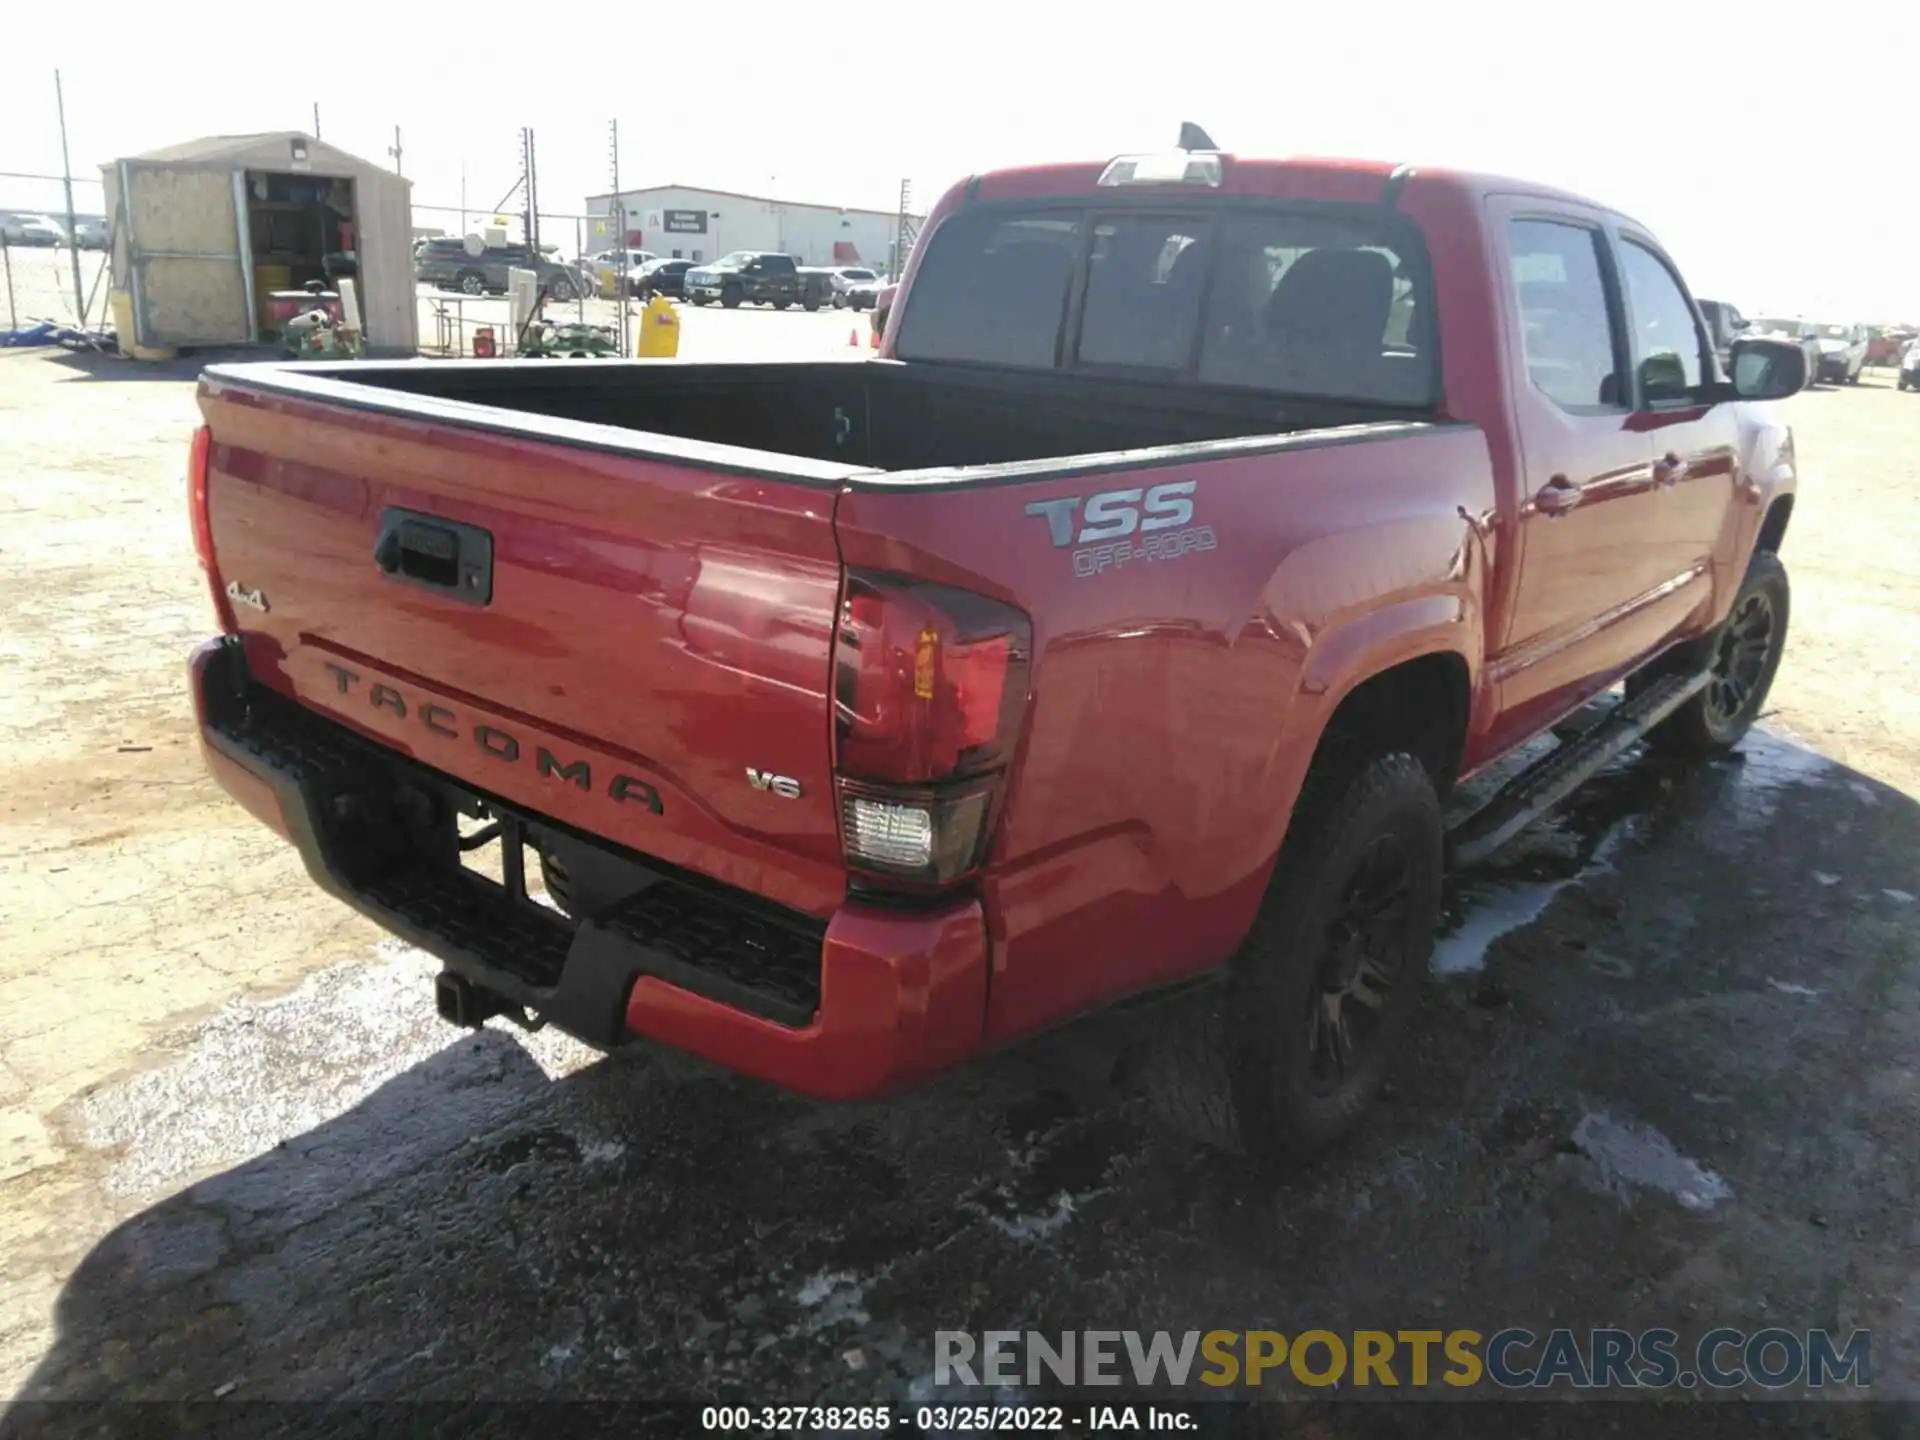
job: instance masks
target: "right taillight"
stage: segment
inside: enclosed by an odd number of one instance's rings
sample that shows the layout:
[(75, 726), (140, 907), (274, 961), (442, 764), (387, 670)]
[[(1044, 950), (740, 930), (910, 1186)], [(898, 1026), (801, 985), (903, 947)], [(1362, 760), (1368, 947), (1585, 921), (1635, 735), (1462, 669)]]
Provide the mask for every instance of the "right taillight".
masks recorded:
[(870, 873), (933, 885), (949, 884), (978, 866), (984, 855), (1006, 767), (1010, 763), (1027, 701), (1031, 637), (1029, 619), (1015, 608), (967, 592), (899, 577), (854, 571), (847, 578), (834, 641), (836, 763), (844, 854), (850, 866)]

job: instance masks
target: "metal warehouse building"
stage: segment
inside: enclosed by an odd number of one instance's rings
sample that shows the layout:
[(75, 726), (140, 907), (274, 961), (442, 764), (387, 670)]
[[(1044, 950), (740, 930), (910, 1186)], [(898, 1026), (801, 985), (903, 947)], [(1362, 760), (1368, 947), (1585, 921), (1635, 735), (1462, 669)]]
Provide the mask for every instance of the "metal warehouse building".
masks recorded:
[[(592, 224), (588, 251), (618, 247), (618, 222), (610, 217), (623, 208), (630, 247), (691, 260), (711, 260), (735, 250), (760, 250), (794, 254), (807, 265), (861, 264), (889, 272), (900, 219), (895, 213), (803, 203), (674, 184), (588, 197), (588, 215), (610, 219)], [(909, 217), (910, 230), (918, 225), (918, 217)]]

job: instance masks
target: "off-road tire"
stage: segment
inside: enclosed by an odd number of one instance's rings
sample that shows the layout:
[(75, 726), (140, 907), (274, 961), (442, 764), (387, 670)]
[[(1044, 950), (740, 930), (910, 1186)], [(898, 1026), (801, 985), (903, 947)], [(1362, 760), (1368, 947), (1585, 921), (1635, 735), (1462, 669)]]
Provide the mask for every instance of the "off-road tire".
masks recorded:
[(778, 311), (783, 311), (791, 306), (792, 301), (784, 299), (775, 299), (770, 302), (772, 308)]
[[(1444, 826), (1436, 789), (1426, 770), (1409, 754), (1397, 753), (1325, 766), (1318, 760), (1288, 833), (1271, 884), (1252, 928), (1217, 985), (1168, 1003), (1142, 1060), (1149, 1101), (1162, 1119), (1194, 1138), (1269, 1164), (1298, 1164), (1337, 1143), (1357, 1126), (1399, 1056), (1430, 962), (1442, 901)], [(1362, 864), (1384, 840), (1405, 848), (1409, 901), (1390, 927), (1399, 965), (1364, 1051), (1350, 1074), (1327, 1093), (1314, 1090), (1309, 1027), (1333, 950), (1330, 926)]]
[[(1790, 588), (1786, 569), (1776, 553), (1761, 550), (1755, 554), (1725, 622), (1703, 648), (1707, 663), (1714, 668), (1716, 679), (1648, 734), (1648, 744), (1666, 753), (1691, 757), (1708, 757), (1729, 751), (1744, 737), (1764, 705), (1784, 649), (1790, 612)], [(1725, 690), (1716, 690), (1740, 645), (1742, 628), (1752, 624), (1750, 605), (1756, 598), (1768, 610), (1768, 642), (1755, 675), (1743, 687), (1744, 699), (1729, 710)], [(1646, 682), (1636, 676), (1628, 684), (1629, 697)]]
[(731, 309), (739, 308), (745, 299), (743, 291), (737, 287), (723, 287), (720, 302), (724, 308)]

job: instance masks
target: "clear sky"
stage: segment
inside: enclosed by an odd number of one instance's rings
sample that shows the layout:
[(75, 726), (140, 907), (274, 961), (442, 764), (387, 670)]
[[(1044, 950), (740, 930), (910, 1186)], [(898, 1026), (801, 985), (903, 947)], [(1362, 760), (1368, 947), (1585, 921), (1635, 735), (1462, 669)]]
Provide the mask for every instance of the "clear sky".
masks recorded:
[[(310, 128), (316, 99), (326, 140), (380, 161), (398, 125), (417, 204), (459, 205), (486, 208), (514, 183), (520, 126), (536, 129), (542, 211), (570, 212), (609, 187), (607, 119), (620, 120), (622, 185), (674, 182), (891, 210), (902, 177), (911, 177), (922, 209), (953, 180), (981, 168), (1166, 147), (1192, 118), (1228, 150), (1265, 155), (1351, 155), (1497, 170), (1578, 190), (1635, 215), (1661, 235), (1698, 294), (1731, 300), (1750, 315), (1788, 309), (1848, 320), (1920, 320), (1919, 7), (1883, 0), (1794, 5), (1409, 3), (1146, 5), (987, 0), (958, 4), (843, 7), (749, 0), (675, 6), (671, 25), (653, 4), (366, 4), (293, 11), (248, 5), (6, 0), (8, 83), (0, 93), (0, 171), (59, 171), (52, 70), (63, 70), (74, 170), (92, 177), (99, 161), (202, 134)], [(0, 180), (0, 205), (54, 205), (54, 194)], [(674, 28), (715, 32), (711, 47), (675, 42)]]

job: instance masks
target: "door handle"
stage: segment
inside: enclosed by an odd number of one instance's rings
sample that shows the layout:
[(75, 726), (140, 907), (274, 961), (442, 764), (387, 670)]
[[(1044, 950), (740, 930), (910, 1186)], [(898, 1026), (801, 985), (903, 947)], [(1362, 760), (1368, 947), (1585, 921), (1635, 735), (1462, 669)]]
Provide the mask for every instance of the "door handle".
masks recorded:
[(1565, 514), (1579, 504), (1583, 497), (1583, 491), (1579, 486), (1572, 484), (1564, 475), (1556, 475), (1535, 495), (1534, 502), (1537, 509), (1550, 517)]
[(1673, 452), (1669, 452), (1655, 463), (1653, 469), (1653, 478), (1656, 486), (1671, 488), (1686, 477), (1689, 469), (1688, 462)]

